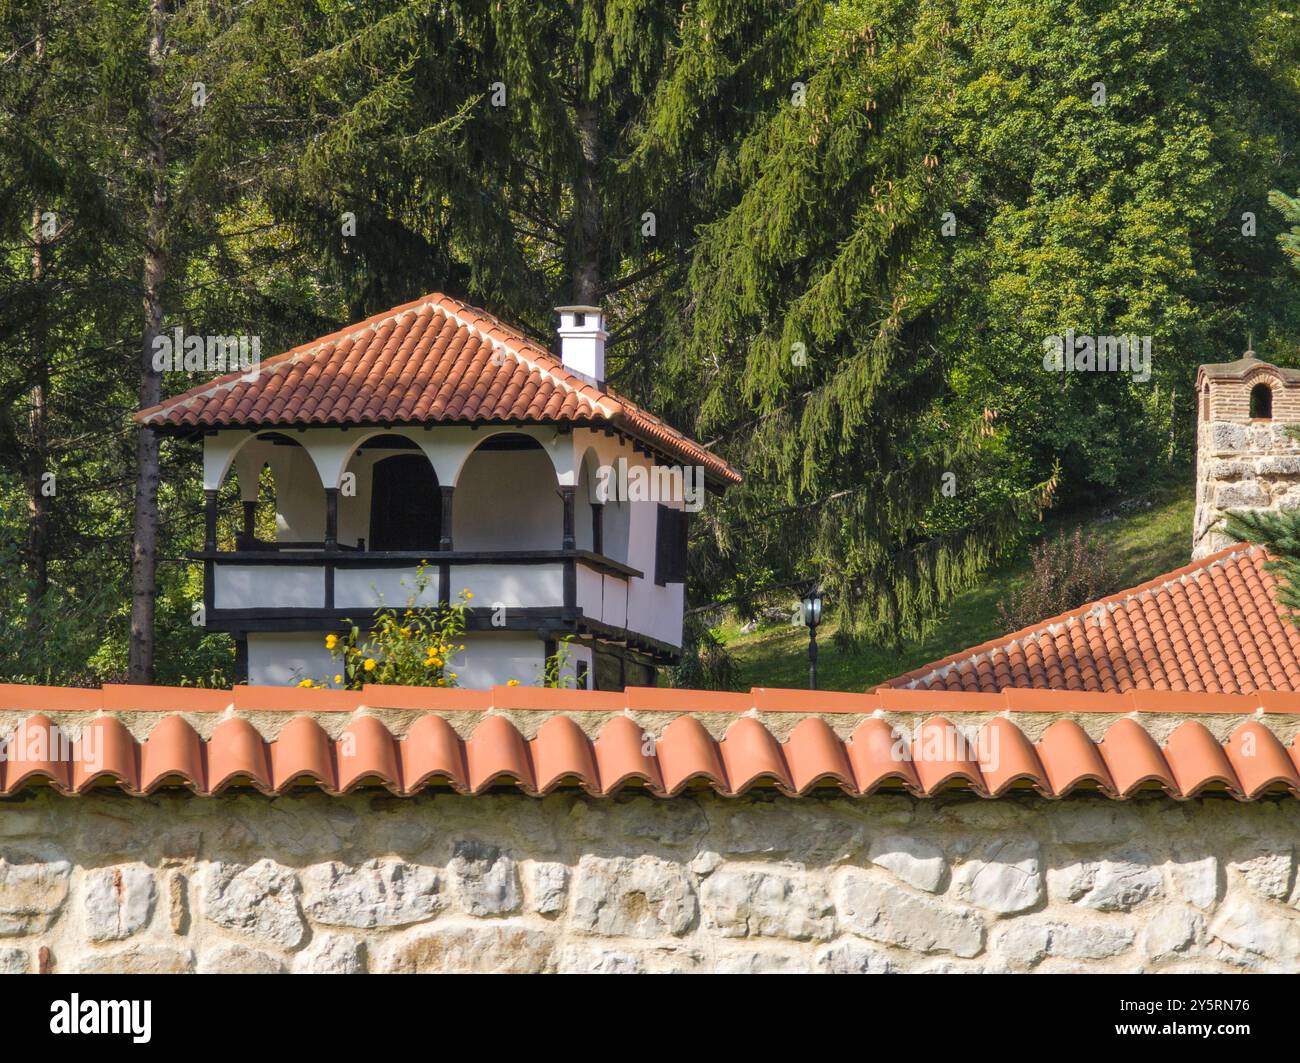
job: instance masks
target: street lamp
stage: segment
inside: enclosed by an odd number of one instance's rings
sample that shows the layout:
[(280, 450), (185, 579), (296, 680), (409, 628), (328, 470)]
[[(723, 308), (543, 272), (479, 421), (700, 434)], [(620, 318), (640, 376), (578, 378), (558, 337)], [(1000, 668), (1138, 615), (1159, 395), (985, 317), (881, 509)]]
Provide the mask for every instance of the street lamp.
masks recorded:
[(819, 589), (814, 584), (804, 594), (801, 601), (801, 614), (803, 622), (809, 629), (809, 689), (813, 690), (817, 689), (816, 674), (817, 650), (816, 629), (821, 619), (823, 600)]

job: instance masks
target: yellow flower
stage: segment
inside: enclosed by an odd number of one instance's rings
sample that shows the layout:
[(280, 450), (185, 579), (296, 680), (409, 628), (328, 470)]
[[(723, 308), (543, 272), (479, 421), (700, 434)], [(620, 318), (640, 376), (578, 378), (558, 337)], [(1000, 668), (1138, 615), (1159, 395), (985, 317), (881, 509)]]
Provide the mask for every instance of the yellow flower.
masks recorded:
[(465, 592), (465, 596), (467, 600), (472, 598), (473, 600), (474, 594), (467, 589)]
[(343, 676), (336, 674), (333, 681), (337, 684), (343, 684)]
[(371, 658), (367, 658), (364, 663), (363, 667), (366, 672), (370, 672), (374, 670), (376, 666), (376, 661)]
[(430, 658), (430, 662), (436, 667), (441, 667), (443, 663), (442, 658), (435, 656)]
[(311, 688), (313, 684), (312, 679), (302, 679), (298, 685), (301, 688)]
[(326, 636), (325, 643), (326, 648), (332, 650), (337, 646), (338, 640), (337, 636), (331, 633)]
[(520, 685), (520, 681), (516, 679), (512, 679), (508, 681), (507, 686), (511, 687), (515, 687)]
[(401, 627), (400, 632), (401, 636), (405, 638), (409, 638), (411, 634), (411, 629), (408, 627)]

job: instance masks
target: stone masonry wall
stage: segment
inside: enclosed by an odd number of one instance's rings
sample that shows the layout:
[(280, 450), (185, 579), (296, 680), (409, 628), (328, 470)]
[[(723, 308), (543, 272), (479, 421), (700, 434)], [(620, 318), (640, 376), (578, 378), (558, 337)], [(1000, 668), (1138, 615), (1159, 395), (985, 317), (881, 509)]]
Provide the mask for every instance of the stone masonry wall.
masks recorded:
[(1300, 420), (1240, 423), (1216, 420), (1198, 425), (1197, 479), (1192, 561), (1231, 545), (1234, 541), (1213, 528), (1229, 510), (1282, 510), (1300, 506), (1300, 444), (1286, 436), (1285, 425)]
[(1054, 803), (1029, 795), (988, 800), (956, 794), (923, 801), (896, 795), (719, 798), (710, 793), (660, 800), (634, 793), (606, 800), (577, 794), (393, 797), (377, 791), (333, 798), (315, 791), (275, 798), (242, 793), (204, 799), (170, 792), (141, 799), (106, 790), (74, 798), (36, 790), (0, 802), (0, 970), (105, 972), (710, 971), (1285, 971), (1300, 968), (1300, 896), (1295, 879), (1300, 802), (1290, 797), (1244, 804), (1223, 797), (1177, 802), (1159, 794), (1119, 803), (1087, 794)]

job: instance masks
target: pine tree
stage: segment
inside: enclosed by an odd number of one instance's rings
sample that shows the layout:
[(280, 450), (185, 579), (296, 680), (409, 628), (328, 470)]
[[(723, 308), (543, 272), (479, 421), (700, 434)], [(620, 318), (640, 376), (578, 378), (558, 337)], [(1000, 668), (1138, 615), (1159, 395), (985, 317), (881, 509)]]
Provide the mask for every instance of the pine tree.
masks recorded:
[[(1278, 579), (1277, 600), (1290, 611), (1292, 623), (1300, 623), (1300, 510), (1292, 509), (1281, 511), (1242, 511), (1230, 513), (1224, 521), (1224, 530), (1229, 536), (1243, 542), (1250, 542), (1264, 546), (1272, 558), (1265, 565)], [(1300, 438), (1300, 433), (1293, 428), (1288, 430), (1293, 438)]]

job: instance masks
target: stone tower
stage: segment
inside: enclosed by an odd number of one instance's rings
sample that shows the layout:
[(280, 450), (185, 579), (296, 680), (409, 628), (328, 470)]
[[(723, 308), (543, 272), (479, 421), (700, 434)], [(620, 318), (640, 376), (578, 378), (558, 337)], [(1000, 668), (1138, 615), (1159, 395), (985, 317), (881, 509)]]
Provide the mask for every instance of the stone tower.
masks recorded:
[(1197, 425), (1196, 506), (1191, 559), (1195, 560), (1232, 544), (1232, 540), (1215, 527), (1228, 510), (1281, 510), (1300, 506), (1300, 444), (1287, 436), (1286, 425), (1300, 424), (1300, 370), (1280, 368), (1257, 359), (1250, 350), (1241, 359), (1229, 363), (1201, 365), (1197, 377), (1198, 415)]

